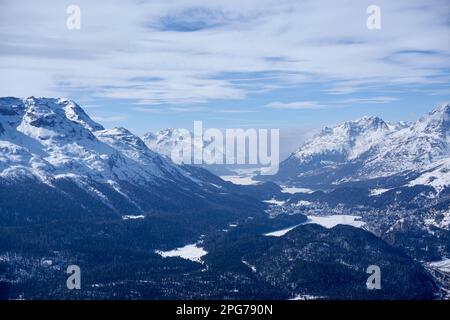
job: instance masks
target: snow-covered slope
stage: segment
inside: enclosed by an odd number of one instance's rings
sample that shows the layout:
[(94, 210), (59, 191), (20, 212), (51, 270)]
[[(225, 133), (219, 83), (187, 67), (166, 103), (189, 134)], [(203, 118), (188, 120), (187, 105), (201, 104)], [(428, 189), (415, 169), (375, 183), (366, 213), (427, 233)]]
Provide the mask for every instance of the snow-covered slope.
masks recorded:
[(144, 141), (148, 148), (155, 152), (164, 156), (170, 158), (173, 150), (181, 150), (185, 141), (185, 134), (189, 134), (191, 138), (191, 152), (190, 163), (194, 164), (194, 152), (197, 154), (204, 154), (204, 159), (214, 159), (213, 155), (223, 159), (223, 164), (207, 164), (207, 161), (204, 161), (201, 166), (220, 176), (233, 174), (233, 170), (241, 167), (239, 165), (229, 164), (230, 165), (225, 164), (225, 158), (223, 153), (218, 150), (215, 150), (216, 153), (212, 154), (212, 149), (206, 148), (212, 141), (200, 141), (193, 139), (193, 134), (182, 129), (172, 128), (166, 128), (155, 133), (149, 132), (143, 135), (142, 140)]
[(180, 146), (183, 142), (183, 132), (185, 131), (175, 128), (168, 128), (159, 131), (155, 133), (149, 132), (145, 134), (142, 139), (149, 148), (154, 151), (162, 155), (169, 157), (171, 156), (171, 152), (178, 146)]
[(377, 117), (365, 117), (355, 121), (350, 121), (332, 128), (325, 127), (320, 134), (313, 139), (307, 142), (296, 152), (292, 155), (301, 163), (305, 163), (310, 162), (319, 157), (322, 162), (350, 161), (356, 159), (373, 146), (378, 143), (390, 133), (391, 133), (394, 127), (388, 125), (381, 119)]
[(397, 131), (390, 135), (387, 140), (378, 144), (370, 156), (365, 162), (365, 171), (368, 176), (385, 176), (405, 171), (427, 170), (441, 160), (450, 158), (450, 150), (449, 146), (450, 138), (450, 105), (442, 105), (431, 113), (421, 118), (410, 126)]
[[(149, 132), (145, 134), (142, 139), (149, 148), (154, 151), (164, 156), (171, 157), (171, 154), (174, 149), (182, 149), (185, 137), (185, 133), (190, 135), (192, 152), (191, 153), (191, 160), (193, 164), (193, 158), (194, 150), (200, 154), (203, 152), (208, 152), (210, 149), (205, 148), (211, 141), (194, 140), (192, 133), (189, 132), (183, 129), (173, 128), (168, 128), (159, 131), (155, 133)], [(223, 158), (223, 152), (218, 156)]]
[[(165, 159), (148, 149), (140, 139), (124, 129), (105, 130), (102, 126), (91, 120), (77, 104), (67, 99), (51, 99), (31, 97), (23, 100), (13, 98), (0, 100), (0, 122), (4, 130), (0, 142), (1, 149), (0, 168), (0, 177), (12, 179), (25, 173), (31, 175), (45, 182), (63, 177), (72, 176), (89, 177), (96, 180), (104, 182), (111, 180), (125, 180), (133, 182), (151, 182), (155, 177), (164, 178), (167, 171), (175, 171), (175, 166)], [(141, 170), (144, 165), (146, 170)]]
[[(0, 214), (6, 212), (2, 223), (6, 221), (33, 220), (28, 214), (42, 209), (42, 214), (48, 211), (60, 212), (74, 208), (70, 213), (88, 211), (92, 214), (108, 211), (118, 215), (187, 210), (194, 207), (205, 209), (212, 205), (222, 206), (225, 202), (233, 203), (231, 189), (227, 189), (230, 184), (200, 169), (194, 170), (187, 166), (177, 166), (169, 159), (149, 149), (141, 139), (124, 128), (106, 129), (94, 121), (74, 102), (67, 99), (37, 98), (31, 97), (25, 99), (13, 98), (0, 98)], [(28, 202), (21, 201), (20, 194), (26, 194), (29, 198)], [(223, 188), (222, 194), (214, 194), (218, 185)], [(27, 195), (27, 189), (34, 190), (34, 194)], [(71, 201), (71, 206), (63, 205), (66, 201)]]
[(186, 175), (180, 168), (176, 166), (167, 159), (150, 150), (141, 139), (133, 134), (125, 128), (112, 128), (114, 129), (97, 131), (95, 134), (98, 139), (106, 144), (119, 151), (122, 155), (136, 163), (140, 171), (142, 165), (145, 169), (145, 171), (141, 171), (138, 176), (145, 181), (151, 180), (154, 176), (167, 178), (173, 176), (182, 175)]
[(432, 186), (435, 190), (440, 191), (444, 189), (445, 187), (450, 186), (450, 158), (443, 158), (443, 159), (436, 161), (429, 165), (424, 167), (420, 175), (411, 181), (407, 184), (411, 186), (420, 185), (427, 185)]
[[(402, 175), (407, 176), (406, 180), (414, 180), (413, 184), (421, 183), (442, 189), (448, 182), (448, 161), (450, 157), (449, 137), (450, 123), (450, 104), (441, 106), (412, 124), (404, 123), (387, 123), (376, 117), (365, 117), (359, 120), (346, 122), (331, 128), (324, 128), (322, 132), (308, 141), (280, 165), (279, 174), (272, 178), (285, 184), (300, 185), (336, 185), (352, 181), (364, 181), (385, 178)], [(434, 173), (436, 178), (428, 177)]]

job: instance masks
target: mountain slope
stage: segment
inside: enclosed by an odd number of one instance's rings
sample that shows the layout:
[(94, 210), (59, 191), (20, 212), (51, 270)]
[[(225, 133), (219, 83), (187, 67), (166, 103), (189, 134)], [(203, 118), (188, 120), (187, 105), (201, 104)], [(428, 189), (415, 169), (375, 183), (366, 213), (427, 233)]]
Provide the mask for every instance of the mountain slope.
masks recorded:
[(369, 177), (374, 176), (384, 176), (407, 171), (427, 170), (427, 167), (432, 166), (438, 161), (450, 158), (450, 105), (443, 105), (425, 116), (421, 118), (410, 126), (397, 131), (387, 137), (387, 140), (379, 143), (365, 162), (365, 170)]
[[(169, 158), (170, 158), (173, 150), (176, 149), (182, 149), (186, 133), (189, 133), (191, 138), (191, 150), (190, 163), (194, 163), (194, 149), (197, 154), (204, 154), (204, 158), (213, 159), (212, 149), (205, 148), (212, 142), (212, 140), (208, 141), (203, 140), (201, 141), (194, 140), (192, 133), (181, 129), (171, 128), (166, 128), (155, 133), (149, 132), (143, 135), (142, 139), (150, 150)], [(225, 164), (226, 160), (223, 153), (219, 150), (214, 150), (217, 154), (218, 157), (223, 158), (223, 164), (208, 164), (204, 161), (200, 166), (218, 175), (228, 175), (235, 174), (234, 169), (253, 167), (250, 165)], [(236, 160), (238, 156), (236, 154), (235, 159)], [(241, 152), (238, 149), (237, 152)]]
[[(449, 137), (450, 121), (450, 105), (443, 105), (414, 123), (410, 124), (401, 123), (389, 124), (376, 117), (365, 117), (359, 120), (346, 122), (332, 128), (326, 128), (318, 135), (308, 141), (288, 158), (280, 164), (279, 174), (268, 178), (284, 184), (328, 187), (358, 181), (367, 181), (378, 179), (377, 184), (381, 179), (397, 177), (397, 184), (404, 184), (419, 177), (434, 168), (441, 167), (450, 157)], [(446, 186), (441, 180), (440, 186)]]
[[(155, 133), (149, 132), (143, 135), (142, 139), (147, 146), (151, 150), (167, 157), (170, 157), (173, 149), (180, 146), (183, 142), (183, 131), (179, 129), (173, 128), (168, 128), (159, 131)], [(199, 146), (200, 148), (203, 146)]]
[[(166, 158), (150, 150), (140, 138), (123, 128), (105, 129), (90, 119), (84, 111), (74, 102), (66, 99), (30, 98), (0, 98), (0, 183), (2, 224), (36, 223), (57, 218), (87, 218), (107, 216), (114, 217), (137, 214), (158, 214), (164, 212), (193, 212), (209, 210), (241, 212), (244, 208), (254, 212), (259, 211), (263, 207), (257, 202), (235, 193), (231, 184), (207, 175), (193, 176), (190, 168), (176, 165)], [(29, 197), (28, 201), (24, 202), (22, 197)], [(28, 194), (28, 190), (33, 190), (34, 194)], [(63, 205), (69, 201), (71, 206)], [(217, 193), (219, 187), (224, 189)]]

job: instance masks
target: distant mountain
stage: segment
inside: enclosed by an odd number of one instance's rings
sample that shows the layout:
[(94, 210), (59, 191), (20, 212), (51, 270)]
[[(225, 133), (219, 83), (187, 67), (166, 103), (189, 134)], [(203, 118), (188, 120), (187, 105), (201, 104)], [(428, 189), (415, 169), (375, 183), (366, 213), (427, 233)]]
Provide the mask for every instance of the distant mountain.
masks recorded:
[(438, 192), (449, 184), (450, 178), (447, 168), (450, 157), (450, 105), (446, 104), (411, 124), (405, 123), (388, 123), (377, 117), (365, 117), (359, 120), (346, 122), (331, 128), (326, 127), (319, 134), (308, 141), (288, 158), (280, 164), (280, 169), (277, 175), (268, 178), (284, 184), (304, 186), (315, 186), (328, 187), (346, 184), (350, 182), (375, 181), (380, 186), (380, 179), (384, 179), (390, 183), (395, 180), (398, 186), (409, 183), (413, 185), (421, 184), (433, 186)]
[[(155, 133), (149, 132), (143, 135), (142, 139), (150, 149), (158, 153), (167, 157), (171, 157), (172, 151), (176, 148), (182, 148), (184, 142), (184, 138), (183, 133), (186, 132), (185, 130), (176, 128), (166, 128)], [(195, 148), (200, 152), (204, 152), (204, 147), (208, 145), (208, 142), (202, 141), (200, 142), (194, 141), (192, 133), (188, 131), (191, 137), (192, 155), (193, 156), (194, 148)], [(193, 157), (192, 156), (191, 160), (193, 164)]]
[(259, 203), (233, 192), (233, 185), (196, 168), (197, 176), (193, 176), (193, 169), (188, 166), (179, 166), (148, 148), (142, 140), (124, 128), (105, 129), (91, 119), (75, 102), (65, 99), (36, 98), (31, 97), (26, 99), (12, 98), (0, 98), (0, 211), (2, 225), (39, 222), (57, 219), (100, 217), (119, 217), (123, 215), (171, 213), (178, 212), (199, 212), (211, 210), (233, 211), (235, 215), (242, 210), (262, 211)]
[[(167, 157), (170, 157), (172, 150), (181, 145), (182, 141), (183, 141), (182, 132), (180, 129), (172, 128), (168, 128), (159, 131), (155, 133), (149, 132), (143, 135), (142, 139), (145, 143), (151, 150)], [(199, 146), (200, 148), (203, 146)]]
[[(176, 148), (181, 148), (183, 141), (183, 132), (181, 129), (173, 128), (166, 128), (155, 133), (149, 132), (143, 135), (142, 140), (144, 141), (148, 148), (155, 152), (164, 156), (170, 158), (172, 151)], [(236, 174), (231, 170), (239, 168), (245, 168), (247, 165), (223, 164), (210, 164), (203, 163), (200, 166), (218, 175), (225, 175)], [(200, 143), (196, 143), (193, 138), (191, 140), (192, 152), (194, 148), (199, 152), (208, 152), (209, 149), (205, 148), (209, 143), (208, 141), (203, 141)], [(193, 152), (191, 155), (191, 163), (194, 163)], [(224, 158), (224, 155), (220, 153), (220, 157)], [(190, 137), (193, 137), (192, 132)]]

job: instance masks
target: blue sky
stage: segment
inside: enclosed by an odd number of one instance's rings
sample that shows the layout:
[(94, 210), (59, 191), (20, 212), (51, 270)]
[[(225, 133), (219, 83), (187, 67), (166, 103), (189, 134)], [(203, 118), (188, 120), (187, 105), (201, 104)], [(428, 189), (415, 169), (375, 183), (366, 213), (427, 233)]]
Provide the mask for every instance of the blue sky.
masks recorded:
[[(0, 96), (63, 96), (76, 100), (95, 119), (107, 127), (124, 126), (139, 134), (168, 127), (192, 128), (193, 120), (202, 120), (205, 127), (251, 127), (280, 128), (290, 135), (299, 137), (319, 127), (368, 115), (377, 115), (387, 120), (413, 120), (434, 108), (437, 104), (450, 101), (450, 2), (446, 0), (371, 1), (357, 0), (329, 1), (238, 0), (120, 1), (0, 1)], [(72, 3), (81, 8), (81, 30), (66, 29), (67, 8)], [(366, 27), (367, 7), (374, 4), (381, 8), (381, 30), (371, 30)]]

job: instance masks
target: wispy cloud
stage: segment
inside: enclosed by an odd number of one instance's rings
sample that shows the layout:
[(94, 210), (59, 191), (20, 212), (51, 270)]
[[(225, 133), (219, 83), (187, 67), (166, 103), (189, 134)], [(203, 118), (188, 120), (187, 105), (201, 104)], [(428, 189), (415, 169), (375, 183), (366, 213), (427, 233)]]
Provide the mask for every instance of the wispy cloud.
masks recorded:
[(233, 109), (229, 108), (231, 109), (224, 109), (214, 110), (215, 112), (222, 113), (229, 113), (233, 114), (246, 113), (253, 113), (257, 112), (256, 110), (242, 109)]
[(376, 96), (372, 97), (368, 97), (360, 98), (359, 97), (343, 99), (335, 99), (327, 101), (306, 101), (284, 102), (272, 102), (264, 106), (273, 109), (296, 110), (304, 110), (327, 109), (336, 108), (364, 104), (384, 104), (393, 102), (399, 100), (399, 99), (395, 97), (385, 96)]
[(106, 123), (115, 122), (120, 122), (128, 120), (126, 116), (122, 116), (116, 115), (114, 116), (92, 116), (92, 119), (99, 122), (108, 122)]
[(205, 106), (201, 107), (202, 106), (158, 106), (158, 108), (151, 106), (143, 107), (137, 106), (139, 107), (132, 107), (131, 110), (146, 113), (210, 113), (208, 114), (215, 113), (227, 113), (232, 114), (247, 113), (251, 113), (258, 112), (255, 110), (244, 109), (228, 108), (209, 108)]
[[(2, 3), (0, 13), (0, 95), (66, 95), (74, 98), (88, 95), (100, 99), (129, 99), (146, 104), (196, 104), (209, 103), (219, 100), (245, 100), (253, 95), (288, 87), (309, 84), (322, 84), (325, 94), (353, 94), (370, 88), (406, 84), (448, 83), (448, 70), (450, 70), (449, 23), (450, 3), (446, 0), (437, 0), (430, 4), (422, 0), (398, 1), (382, 0), (376, 1), (382, 11), (382, 30), (371, 31), (366, 28), (366, 3), (358, 0), (350, 0), (338, 6), (332, 1), (247, 0), (220, 0), (214, 1), (196, 0), (172, 1), (156, 0), (147, 2), (134, 0), (101, 2), (78, 0), (82, 15), (81, 30), (68, 31), (65, 26), (67, 3), (45, 0), (37, 2), (20, 0)], [(297, 109), (320, 108), (313, 104), (280, 103), (273, 108)], [(227, 74), (234, 74), (246, 81), (229, 78)], [(275, 75), (272, 79), (256, 76), (261, 74)]]
[(162, 113), (162, 110), (160, 109), (151, 108), (143, 107), (132, 107), (131, 110), (139, 112), (148, 113)]
[(324, 109), (326, 106), (316, 101), (299, 101), (297, 102), (290, 102), (286, 103), (282, 102), (273, 102), (266, 105), (266, 107), (268, 107), (274, 109), (298, 110)]
[(358, 98), (352, 98), (340, 100), (337, 100), (331, 103), (346, 104), (383, 104), (392, 102), (397, 101), (400, 99), (396, 97), (384, 96), (374, 96), (376, 97)]

